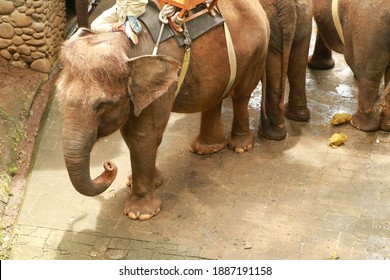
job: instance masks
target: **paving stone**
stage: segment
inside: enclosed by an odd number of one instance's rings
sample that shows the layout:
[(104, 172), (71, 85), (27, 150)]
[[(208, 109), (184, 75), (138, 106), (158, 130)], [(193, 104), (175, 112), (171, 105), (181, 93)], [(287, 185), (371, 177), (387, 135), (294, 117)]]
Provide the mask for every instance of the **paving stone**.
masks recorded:
[(113, 238), (110, 242), (108, 246), (109, 249), (129, 249), (130, 247), (130, 241), (126, 239), (118, 238)]
[(151, 258), (151, 260), (184, 260), (187, 259), (183, 256), (179, 255), (175, 255), (165, 254), (158, 252), (159, 253), (154, 253)]
[(53, 249), (57, 249), (60, 244), (65, 233), (65, 232), (58, 230), (52, 230), (49, 234), (49, 235), (46, 241), (46, 248)]
[(91, 251), (92, 251), (92, 246), (75, 242), (74, 242), (63, 240), (59, 246), (58, 248), (62, 253), (63, 254), (67, 255), (68, 254), (81, 254), (87, 256), (89, 256)]
[(127, 260), (151, 260), (153, 255), (156, 253), (152, 250), (148, 250), (136, 251), (129, 250), (125, 258)]
[(129, 250), (115, 249), (108, 248), (106, 254), (107, 258), (113, 260), (117, 260), (124, 259), (128, 254)]

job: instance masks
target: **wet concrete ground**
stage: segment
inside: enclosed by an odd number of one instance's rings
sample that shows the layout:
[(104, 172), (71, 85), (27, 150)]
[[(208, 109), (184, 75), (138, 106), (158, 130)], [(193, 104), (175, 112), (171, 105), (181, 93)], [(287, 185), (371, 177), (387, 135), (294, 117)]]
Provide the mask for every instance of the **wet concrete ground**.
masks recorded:
[[(76, 192), (70, 183), (62, 157), (61, 138), (61, 116), (56, 95), (52, 100), (41, 130), (39, 144), (34, 155), (35, 162), (28, 180), (26, 193), (16, 225), (10, 259), (299, 259), (390, 259), (390, 176), (387, 170), (390, 159), (389, 132), (361, 132), (348, 125), (333, 127), (328, 124), (334, 113), (342, 112), (351, 113), (355, 111), (357, 95), (354, 79), (342, 56), (335, 56), (337, 68), (326, 71), (307, 71), (307, 89), (311, 119), (307, 124), (287, 120), (288, 137), (281, 141), (270, 141), (256, 135), (261, 94), (259, 89), (254, 92), (250, 105), (251, 128), (256, 136), (254, 150), (239, 155), (227, 149), (215, 154), (204, 156), (190, 154), (188, 147), (199, 126), (199, 114), (172, 114), (169, 124), (160, 147), (157, 162), (165, 181), (158, 191), (163, 203), (160, 214), (148, 221), (141, 222), (129, 220), (122, 212), (128, 189), (125, 185), (126, 174), (131, 169), (128, 150), (118, 132), (100, 141), (94, 148), (91, 160), (92, 176), (98, 175), (105, 160), (112, 159), (119, 167), (117, 181), (103, 194), (96, 197), (85, 197)], [(335, 149), (328, 146), (328, 138), (335, 132), (343, 132), (349, 137), (345, 145)], [(228, 98), (223, 105), (223, 120), (228, 134), (231, 124), (231, 103)], [(94, 13), (99, 13), (104, 6), (98, 6)]]

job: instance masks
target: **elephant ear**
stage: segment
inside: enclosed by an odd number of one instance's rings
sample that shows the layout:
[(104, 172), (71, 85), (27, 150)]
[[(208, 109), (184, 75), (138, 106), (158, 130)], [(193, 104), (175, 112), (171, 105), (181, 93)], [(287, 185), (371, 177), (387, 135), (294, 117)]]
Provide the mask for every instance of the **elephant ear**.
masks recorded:
[(178, 77), (178, 72), (180, 68), (178, 61), (168, 56), (142, 56), (128, 60), (129, 70), (129, 84), (128, 84), (131, 97), (134, 107), (134, 113), (137, 118), (143, 109), (144, 109), (155, 100), (164, 94), (167, 93), (170, 88), (177, 85)]
[(74, 39), (87, 36), (92, 34), (96, 34), (95, 32), (87, 28), (82, 27), (78, 29), (70, 38), (70, 39)]

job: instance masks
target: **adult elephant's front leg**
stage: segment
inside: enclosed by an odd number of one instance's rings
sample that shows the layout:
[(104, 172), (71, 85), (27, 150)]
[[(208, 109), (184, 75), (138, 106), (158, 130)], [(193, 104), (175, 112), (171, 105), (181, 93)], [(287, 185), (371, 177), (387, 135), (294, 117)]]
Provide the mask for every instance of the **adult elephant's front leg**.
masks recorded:
[(192, 140), (190, 148), (191, 152), (199, 154), (208, 154), (215, 153), (223, 149), (225, 146), (226, 141), (224, 133), (223, 126), (221, 120), (221, 112), (222, 100), (218, 105), (206, 111), (202, 112), (201, 117), (200, 131), (198, 135)]
[(88, 11), (88, 0), (75, 0), (76, 2), (75, 4), (78, 27), (84, 27), (89, 28), (89, 24), (88, 19), (89, 16)]
[(122, 135), (126, 143), (130, 150), (132, 174), (131, 177), (131, 192), (125, 203), (124, 209), (124, 213), (131, 219), (148, 220), (159, 213), (161, 205), (161, 200), (156, 193), (156, 188), (162, 183), (163, 179), (162, 175), (156, 167), (156, 160), (157, 150), (162, 140), (163, 133), (167, 124), (169, 117), (169, 110), (165, 111), (160, 109), (153, 112), (148, 107), (139, 117), (131, 116), (129, 120), (121, 130)]

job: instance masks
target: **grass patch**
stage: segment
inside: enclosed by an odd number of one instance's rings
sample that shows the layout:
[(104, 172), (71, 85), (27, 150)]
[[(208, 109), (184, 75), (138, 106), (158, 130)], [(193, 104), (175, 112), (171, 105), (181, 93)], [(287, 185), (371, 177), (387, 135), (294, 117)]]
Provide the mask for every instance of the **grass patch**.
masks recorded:
[(15, 163), (13, 163), (8, 167), (7, 172), (7, 174), (12, 177), (14, 177), (15, 176), (17, 172), (17, 168)]
[(9, 121), (13, 120), (13, 118), (7, 114), (0, 108), (0, 118), (4, 120)]
[[(0, 194), (1, 206), (3, 209), (8, 202), (11, 195), (11, 185), (12, 179), (8, 172), (4, 172), (0, 173)], [(4, 223), (3, 219), (0, 219), (0, 260), (4, 260), (6, 257), (6, 247), (4, 243), (5, 231), (6, 227)]]

